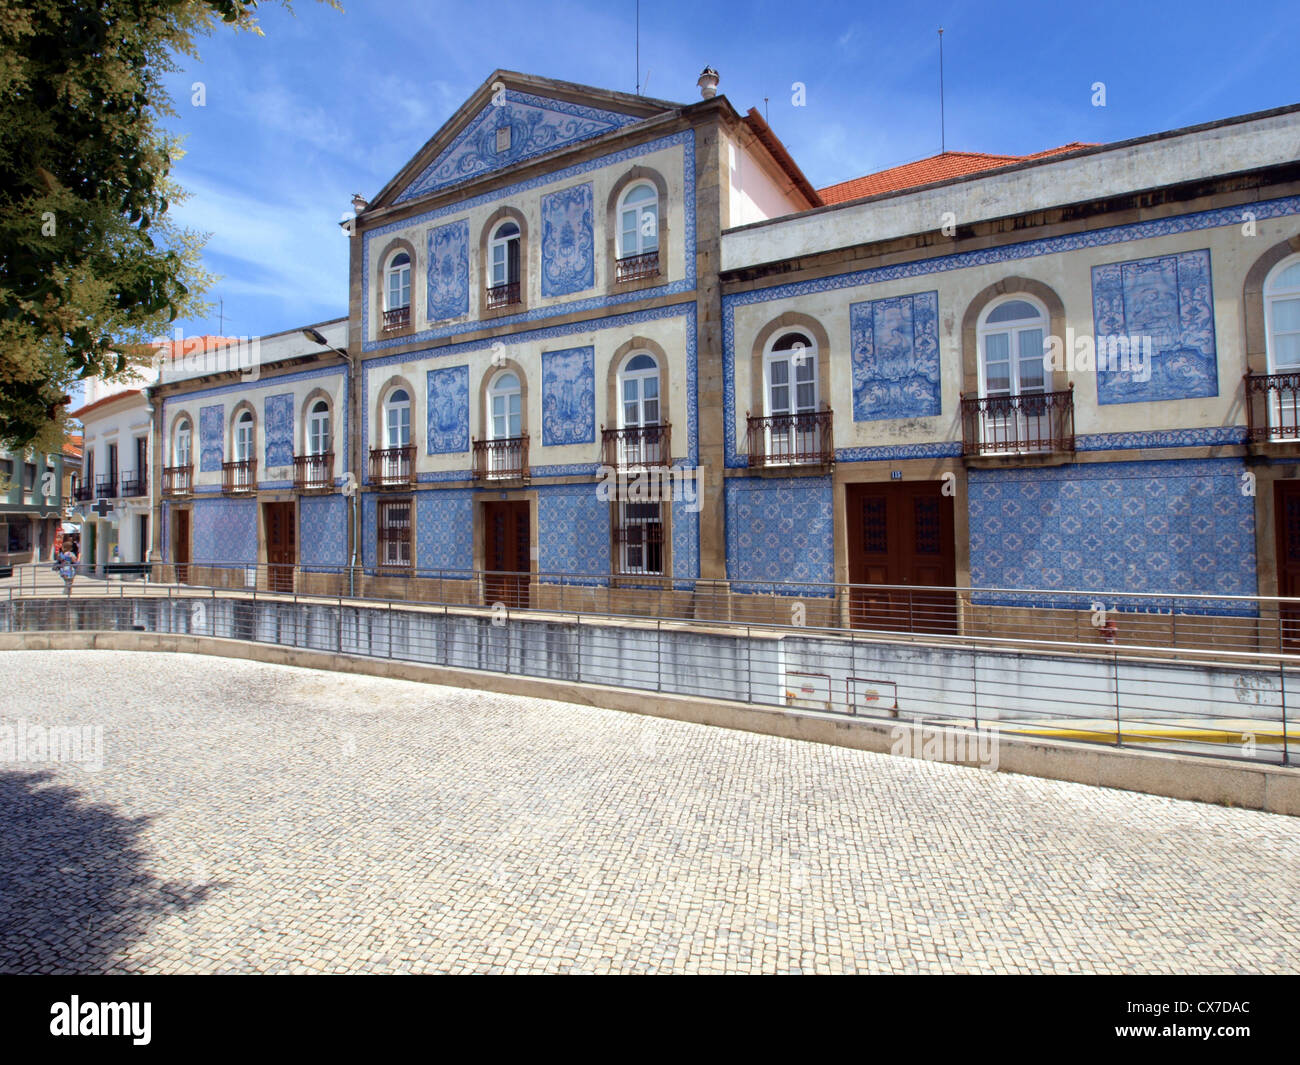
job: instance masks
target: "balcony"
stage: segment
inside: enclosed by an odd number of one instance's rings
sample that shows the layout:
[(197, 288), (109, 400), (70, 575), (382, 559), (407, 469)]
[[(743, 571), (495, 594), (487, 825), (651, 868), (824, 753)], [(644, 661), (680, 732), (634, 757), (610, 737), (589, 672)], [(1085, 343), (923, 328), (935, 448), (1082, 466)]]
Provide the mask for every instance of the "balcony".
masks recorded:
[(826, 467), (834, 463), (834, 451), (832, 437), (832, 410), (821, 410), (759, 417), (748, 415), (748, 464), (750, 468)]
[[(95, 487), (95, 498), (106, 498), (110, 499), (117, 498), (117, 479), (113, 476), (100, 476), (96, 478)], [(25, 490), (31, 490), (31, 486), (25, 486)]]
[(1296, 371), (1271, 374), (1245, 374), (1244, 381), (1247, 421), (1247, 441), (1251, 444), (1287, 443), (1300, 440), (1300, 370)]
[(670, 424), (655, 424), (621, 429), (602, 429), (602, 464), (622, 472), (657, 467), (671, 466), (670, 449)]
[(1075, 449), (1073, 386), (1064, 391), (990, 396), (962, 396), (963, 456), (1011, 456), (1073, 453)]
[(619, 283), (636, 281), (659, 276), (660, 271), (659, 260), (659, 251), (656, 250), (626, 257), (616, 260), (616, 281)]
[(528, 455), (528, 438), (527, 434), (516, 437), (473, 441), (473, 479), (493, 482), (527, 480), (529, 476)]
[(193, 487), (193, 465), (166, 466), (163, 471), (163, 496), (180, 497), (191, 495)]
[(294, 456), (294, 488), (299, 491), (306, 492), (328, 491), (332, 488), (334, 457), (333, 452), (319, 454)]
[(122, 472), (120, 482), (122, 496), (127, 498), (144, 496), (148, 494), (147, 477), (144, 472)]
[(94, 499), (93, 489), (87, 485), (79, 485), (73, 489), (73, 498), (75, 502), (88, 502)]
[(256, 488), (256, 460), (250, 459), (222, 463), (223, 477), (223, 492), (227, 494), (245, 494), (254, 492)]
[(519, 281), (514, 281), (489, 287), (486, 291), (487, 309), (496, 309), (521, 303), (520, 286)]
[(388, 310), (383, 312), (382, 334), (388, 334), (406, 331), (410, 325), (410, 307), (409, 305)]
[(384, 487), (410, 487), (415, 483), (414, 468), (415, 447), (412, 445), (370, 450), (370, 483)]

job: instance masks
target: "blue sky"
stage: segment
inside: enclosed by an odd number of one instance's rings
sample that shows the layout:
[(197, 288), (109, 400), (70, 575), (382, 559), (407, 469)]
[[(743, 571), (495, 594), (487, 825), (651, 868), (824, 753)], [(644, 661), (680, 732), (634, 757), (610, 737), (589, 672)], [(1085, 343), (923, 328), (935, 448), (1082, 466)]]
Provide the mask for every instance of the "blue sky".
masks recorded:
[[(1300, 101), (1294, 62), (1300, 7), (1295, 1), (1248, 3), (999, 3), (992, 0), (932, 4), (796, 3), (780, 0), (736, 4), (641, 0), (641, 77), (646, 94), (681, 102), (699, 99), (695, 80), (706, 63), (721, 72), (721, 90), (739, 111), (767, 107), (771, 124), (815, 186), (819, 187), (939, 151), (937, 27), (943, 25), (948, 149), (1024, 154), (1071, 141), (1112, 141)], [(347, 242), (337, 225), (355, 191), (372, 197), (497, 67), (626, 91), (635, 89), (634, 0), (490, 0), (473, 4), (420, 0), (345, 0), (343, 13), (309, 0), (298, 0), (292, 13), (270, 7), (261, 14), (264, 38), (222, 29), (200, 44), (201, 59), (169, 78), (187, 154), (174, 171), (192, 197), (175, 211), (180, 223), (211, 233), (205, 256), (208, 268), (223, 276), (211, 296), (223, 298), (227, 336), (269, 333), (346, 314)], [(218, 331), (216, 311), (206, 320), (178, 323), (189, 333)], [(204, 82), (207, 106), (191, 106), (191, 85)], [(1106, 84), (1106, 107), (1092, 106), (1092, 84)], [(806, 85), (806, 106), (792, 106), (794, 82)]]

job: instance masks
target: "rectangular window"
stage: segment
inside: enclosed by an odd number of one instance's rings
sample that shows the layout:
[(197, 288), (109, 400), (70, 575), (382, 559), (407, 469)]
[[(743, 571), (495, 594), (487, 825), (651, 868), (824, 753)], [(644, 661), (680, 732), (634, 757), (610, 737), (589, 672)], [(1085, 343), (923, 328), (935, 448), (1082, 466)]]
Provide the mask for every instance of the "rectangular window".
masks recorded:
[(34, 491), (36, 485), (37, 471), (37, 466), (33, 463), (24, 463), (23, 484), (24, 490), (28, 492)]
[(662, 575), (664, 532), (662, 502), (620, 502), (615, 506), (615, 563), (621, 575)]
[(407, 498), (398, 500), (381, 500), (378, 505), (378, 561), (380, 568), (393, 569), (410, 569), (412, 557), (412, 501)]

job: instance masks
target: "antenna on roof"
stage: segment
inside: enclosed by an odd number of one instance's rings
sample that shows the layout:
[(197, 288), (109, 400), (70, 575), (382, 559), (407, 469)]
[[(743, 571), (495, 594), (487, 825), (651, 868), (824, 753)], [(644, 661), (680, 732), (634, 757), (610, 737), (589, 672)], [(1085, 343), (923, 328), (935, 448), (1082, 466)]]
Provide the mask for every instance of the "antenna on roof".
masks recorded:
[(636, 85), (636, 95), (640, 95), (639, 54), (639, 0), (636, 0), (635, 11), (635, 29)]
[(770, 126), (770, 116), (769, 97), (765, 96), (764, 98), (765, 108), (765, 113), (764, 118), (766, 123)]
[(944, 98), (943, 59), (942, 39), (944, 31), (942, 27), (938, 28), (939, 44), (940, 99), (941, 107), (941, 155), (946, 149)]

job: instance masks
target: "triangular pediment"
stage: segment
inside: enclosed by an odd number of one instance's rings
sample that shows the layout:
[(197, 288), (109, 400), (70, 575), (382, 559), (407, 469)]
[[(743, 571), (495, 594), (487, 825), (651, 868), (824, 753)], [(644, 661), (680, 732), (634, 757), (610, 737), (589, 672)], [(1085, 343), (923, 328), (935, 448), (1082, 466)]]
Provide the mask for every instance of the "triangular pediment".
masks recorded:
[(584, 100), (583, 87), (549, 82), (567, 93), (549, 95), (545, 79), (528, 78), (529, 84), (520, 85), (501, 71), (482, 87), (379, 196), (379, 203), (400, 203), (437, 192), (558, 149), (611, 132), (674, 106), (660, 101), (591, 89)]

